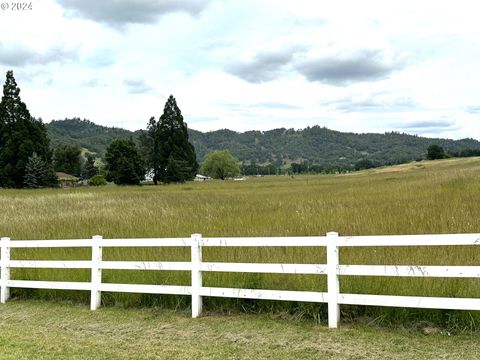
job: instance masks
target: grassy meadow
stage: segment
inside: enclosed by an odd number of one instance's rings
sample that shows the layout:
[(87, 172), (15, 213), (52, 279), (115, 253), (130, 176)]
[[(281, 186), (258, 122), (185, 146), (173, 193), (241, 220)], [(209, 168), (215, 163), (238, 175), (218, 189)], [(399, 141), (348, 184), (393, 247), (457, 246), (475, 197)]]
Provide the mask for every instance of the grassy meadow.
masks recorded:
[[(456, 233), (480, 233), (480, 157), (420, 162), (341, 175), (328, 175), (250, 178), (246, 181), (231, 181), (191, 182), (179, 185), (127, 187), (109, 186), (97, 188), (22, 190), (0, 190), (0, 235), (18, 239), (54, 239), (87, 238), (97, 234), (107, 238), (184, 237), (197, 232), (206, 237), (223, 236), (296, 236), (323, 235), (329, 231), (337, 231), (342, 235)], [(377, 248), (341, 249), (340, 261), (345, 264), (480, 265), (480, 249), (470, 247), (404, 248)], [(475, 279), (448, 279), (341, 277), (341, 292), (433, 296), (480, 297), (480, 281)], [(382, 324), (415, 321), (425, 321), (453, 329), (479, 329), (480, 313), (469, 312), (342, 306), (342, 316), (346, 320), (367, 316)], [(205, 273), (204, 285), (254, 288), (326, 291), (326, 276), (295, 275)], [(204, 249), (204, 261), (312, 263), (325, 263), (325, 252), (321, 249), (280, 248), (261, 248)], [(289, 313), (318, 320), (326, 319), (326, 306), (300, 303), (205, 298), (205, 308), (216, 311), (269, 311)], [(190, 272), (159, 272), (110, 270), (103, 273), (103, 282), (190, 285)], [(135, 248), (131, 249), (104, 249), (104, 259), (109, 260), (142, 260), (189, 261), (190, 249), (172, 248), (163, 249)], [(190, 305), (187, 297), (103, 293), (102, 300), (105, 305), (153, 305), (185, 309)], [(89, 270), (12, 269), (13, 279), (89, 281)], [(12, 249), (12, 259), (90, 259), (90, 251), (86, 249), (46, 249), (34, 250)], [(89, 293), (78, 292), (14, 289), (13, 296), (88, 301)]]
[(343, 327), (335, 331), (306, 321), (293, 321), (265, 314), (236, 314), (228, 317), (211, 315), (192, 320), (188, 312), (166, 310), (152, 307), (140, 309), (135, 308), (123, 309), (111, 307), (92, 312), (87, 307), (65, 302), (26, 301), (12, 301), (2, 306), (0, 313), (0, 356), (2, 360), (30, 359), (34, 360), (93, 359), (103, 360), (118, 359), (246, 359), (250, 360), (279, 359), (363, 359), (367, 360), (378, 359), (477, 359), (480, 348), (477, 336), (461, 335), (449, 336), (446, 331), (426, 327), (422, 333), (408, 329), (392, 330), (359, 323)]

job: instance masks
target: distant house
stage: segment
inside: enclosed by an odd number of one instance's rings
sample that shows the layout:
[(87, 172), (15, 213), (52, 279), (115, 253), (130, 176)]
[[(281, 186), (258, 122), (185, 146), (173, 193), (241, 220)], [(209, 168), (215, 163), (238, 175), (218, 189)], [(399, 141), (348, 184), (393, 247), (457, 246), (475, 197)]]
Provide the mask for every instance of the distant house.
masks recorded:
[(198, 174), (197, 174), (194, 179), (194, 181), (205, 181), (213, 179), (210, 177)]
[(64, 188), (69, 187), (75, 187), (75, 186), (79, 179), (76, 177), (72, 175), (62, 172), (56, 172), (56, 174), (60, 187)]

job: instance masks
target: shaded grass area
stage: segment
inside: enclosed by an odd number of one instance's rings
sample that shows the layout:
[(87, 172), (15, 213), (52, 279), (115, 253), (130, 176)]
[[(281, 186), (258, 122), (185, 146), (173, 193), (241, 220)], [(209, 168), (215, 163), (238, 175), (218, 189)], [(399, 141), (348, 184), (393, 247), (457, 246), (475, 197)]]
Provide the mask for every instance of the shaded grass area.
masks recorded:
[(480, 342), (478, 336), (457, 335), (453, 336), (431, 329), (422, 331), (401, 329), (391, 330), (379, 329), (374, 326), (357, 325), (337, 330), (333, 330), (307, 322), (276, 318), (271, 315), (234, 315), (217, 317), (212, 315), (192, 320), (187, 313), (159, 310), (155, 308), (135, 309), (103, 308), (95, 312), (89, 311), (87, 307), (66, 303), (48, 303), (33, 301), (13, 301), (0, 307), (0, 358), (6, 359), (192, 359), (392, 359), (476, 359), (480, 350)]
[[(123, 187), (30, 190), (0, 190), (0, 235), (18, 239), (90, 238), (93, 234), (102, 234), (105, 238), (186, 237), (193, 233), (202, 233), (204, 237), (223, 236), (296, 236), (323, 235), (330, 230), (345, 235), (452, 233), (480, 233), (480, 157), (415, 163), (342, 175), (251, 178), (244, 182), (217, 181), (163, 186)], [(441, 265), (480, 265), (480, 248), (470, 247), (396, 248), (378, 247), (374, 248), (345, 248), (341, 250), (340, 262), (346, 264)], [(476, 279), (451, 279), (356, 277), (341, 277), (341, 292), (352, 293), (465, 297), (480, 297), (480, 282)], [(454, 330), (477, 329), (480, 315), (474, 312), (467, 312), (342, 306), (343, 319), (352, 319), (369, 316), (384, 324), (423, 320)], [(204, 279), (205, 286), (326, 291), (326, 276), (258, 274), (206, 273)], [(204, 248), (204, 261), (295, 263), (325, 263), (325, 249), (278, 248)], [(325, 318), (325, 305), (207, 298), (204, 303), (207, 310), (239, 311), (285, 311), (321, 321)], [(129, 271), (110, 270), (103, 273), (103, 282), (190, 285), (189, 272)], [(189, 261), (189, 248), (125, 248), (121, 249), (104, 249), (104, 258), (108, 260)], [(142, 306), (153, 305), (185, 310), (189, 305), (189, 297), (178, 297), (109, 293), (102, 296), (103, 305)], [(12, 278), (30, 280), (89, 281), (90, 271), (73, 270), (12, 269)], [(12, 259), (90, 259), (90, 249), (12, 249)], [(79, 292), (15, 289), (13, 296), (88, 301), (89, 293)]]

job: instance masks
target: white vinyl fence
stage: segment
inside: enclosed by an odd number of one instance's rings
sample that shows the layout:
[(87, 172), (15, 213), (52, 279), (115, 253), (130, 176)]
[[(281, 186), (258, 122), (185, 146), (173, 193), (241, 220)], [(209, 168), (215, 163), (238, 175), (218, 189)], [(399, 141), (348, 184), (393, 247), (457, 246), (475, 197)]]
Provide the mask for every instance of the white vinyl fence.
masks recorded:
[[(339, 265), (339, 251), (341, 247), (430, 246), (469, 246), (480, 245), (480, 234), (367, 236), (342, 237), (333, 231), (321, 237), (269, 237), (247, 238), (203, 238), (197, 233), (188, 238), (128, 239), (104, 239), (100, 236), (95, 236), (91, 239), (59, 240), (33, 240), (11, 241), (8, 237), (1, 238), (1, 254), (0, 303), (8, 301), (10, 288), (62, 289), (91, 291), (91, 309), (95, 310), (100, 306), (101, 292), (122, 292), (187, 295), (192, 297), (192, 317), (198, 317), (202, 311), (202, 296), (328, 303), (328, 327), (337, 328), (340, 315), (339, 306), (343, 304), (465, 310), (480, 310), (480, 298), (455, 298), (348, 294), (340, 293), (339, 277), (343, 275), (356, 276), (442, 277), (453, 278), (480, 278), (480, 266), (395, 266), (373, 265)], [(202, 272), (229, 272), (327, 275), (328, 292), (316, 292), (273, 290), (206, 287), (202, 286)], [(327, 264), (287, 264), (202, 262), (202, 247), (327, 247)], [(102, 269), (141, 270), (182, 270), (191, 272), (191, 286), (151, 285), (102, 283)], [(102, 247), (191, 247), (191, 262), (102, 261)], [(74, 248), (92, 248), (92, 261), (50, 261), (10, 260), (10, 248)], [(28, 281), (10, 279), (10, 268), (91, 269), (91, 282)]]

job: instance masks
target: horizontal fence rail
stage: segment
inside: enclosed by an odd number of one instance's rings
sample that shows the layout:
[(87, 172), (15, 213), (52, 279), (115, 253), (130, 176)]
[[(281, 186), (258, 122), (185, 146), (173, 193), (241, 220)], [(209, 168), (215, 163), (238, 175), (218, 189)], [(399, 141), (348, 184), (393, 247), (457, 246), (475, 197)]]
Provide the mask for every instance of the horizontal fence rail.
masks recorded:
[[(98, 235), (88, 239), (52, 240), (18, 240), (12, 241), (7, 237), (1, 238), (0, 277), (0, 302), (5, 303), (9, 298), (11, 288), (57, 289), (62, 290), (82, 290), (91, 292), (91, 302), (90, 307), (93, 311), (101, 305), (101, 292), (116, 292), (185, 295), (192, 297), (192, 317), (198, 317), (202, 311), (202, 297), (221, 297), (251, 299), (316, 302), (328, 304), (328, 317), (329, 327), (337, 328), (340, 317), (340, 305), (361, 305), (463, 310), (480, 310), (480, 298), (459, 298), (350, 294), (340, 293), (340, 276), (432, 277), (457, 278), (480, 278), (480, 266), (362, 265), (347, 265), (339, 263), (340, 247), (443, 246), (473, 246), (480, 245), (480, 234), (403, 235), (385, 236), (339, 236), (333, 231), (324, 236), (312, 237), (204, 238), (199, 234), (194, 234), (188, 238), (104, 239)], [(224, 272), (327, 275), (327, 292), (297, 291), (208, 287), (202, 285), (202, 276), (203, 272)], [(202, 247), (326, 247), (327, 264), (234, 263), (222, 262), (202, 262)], [(102, 283), (102, 270), (114, 270), (191, 271), (191, 286)], [(191, 249), (191, 262), (159, 261), (102, 261), (102, 249), (107, 247), (184, 247)], [(10, 279), (10, 268), (91, 269), (91, 282), (36, 281)], [(56, 260), (11, 260), (10, 253), (11, 248), (91, 248), (91, 260), (68, 261)]]

